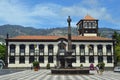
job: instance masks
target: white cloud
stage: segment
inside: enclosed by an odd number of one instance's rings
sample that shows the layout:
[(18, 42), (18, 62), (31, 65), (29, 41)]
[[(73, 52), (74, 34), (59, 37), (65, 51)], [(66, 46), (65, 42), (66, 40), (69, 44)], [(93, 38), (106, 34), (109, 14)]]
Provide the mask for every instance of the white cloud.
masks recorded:
[[(89, 14), (94, 17), (103, 20), (109, 20), (111, 22), (116, 22), (114, 21), (113, 20), (111, 14), (108, 13), (106, 8), (101, 6), (99, 2), (99, 0), (84, 0), (80, 3), (74, 4), (70, 6), (64, 6), (56, 4), (51, 3), (47, 3), (41, 4), (43, 3), (37, 3), (36, 5), (32, 5), (31, 8), (19, 1), (22, 1), (20, 0), (1, 0), (0, 3), (0, 21), (5, 22), (7, 24), (15, 24), (27, 26), (42, 26), (47, 28), (47, 26), (54, 27), (66, 26), (66, 19), (69, 14), (73, 19), (73, 23), (72, 24), (74, 27), (76, 22), (77, 24), (78, 19), (82, 18), (87, 14)], [(73, 18), (77, 18), (77, 22), (75, 19)]]

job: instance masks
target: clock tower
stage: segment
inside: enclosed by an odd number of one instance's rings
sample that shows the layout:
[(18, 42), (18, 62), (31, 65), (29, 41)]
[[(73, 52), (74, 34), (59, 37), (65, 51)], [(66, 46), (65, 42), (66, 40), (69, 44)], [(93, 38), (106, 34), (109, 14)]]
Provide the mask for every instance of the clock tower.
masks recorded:
[(87, 15), (83, 18), (85, 19), (80, 20), (76, 25), (77, 25), (78, 33), (80, 36), (98, 36), (98, 21), (99, 20), (95, 19), (89, 15)]

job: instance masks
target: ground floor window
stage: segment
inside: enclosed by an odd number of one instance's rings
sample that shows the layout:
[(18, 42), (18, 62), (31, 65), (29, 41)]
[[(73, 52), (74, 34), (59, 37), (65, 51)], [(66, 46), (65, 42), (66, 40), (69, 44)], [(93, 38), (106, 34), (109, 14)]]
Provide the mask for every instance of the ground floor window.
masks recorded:
[(85, 56), (80, 56), (80, 61), (81, 63), (85, 63)]
[(48, 63), (53, 63), (53, 56), (48, 56)]
[(76, 63), (76, 56), (72, 56), (75, 57), (71, 60), (75, 63)]
[(34, 60), (34, 56), (29, 56), (29, 63), (30, 63), (34, 62), (35, 58)]
[(39, 61), (40, 63), (44, 63), (44, 56), (39, 56)]
[(107, 56), (107, 63), (112, 63), (112, 56)]
[(9, 59), (9, 63), (10, 63), (14, 64), (15, 62), (15, 56), (10, 56)]
[(19, 63), (25, 63), (25, 56), (20, 56), (19, 59)]
[(98, 56), (98, 63), (101, 62), (103, 62), (103, 56)]
[(94, 56), (89, 56), (89, 63), (94, 63)]

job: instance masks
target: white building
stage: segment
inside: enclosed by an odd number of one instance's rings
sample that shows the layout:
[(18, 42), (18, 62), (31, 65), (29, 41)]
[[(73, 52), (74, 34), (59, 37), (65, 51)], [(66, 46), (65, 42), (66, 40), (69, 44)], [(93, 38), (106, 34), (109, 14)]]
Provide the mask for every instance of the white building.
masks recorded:
[[(55, 65), (57, 65), (58, 56), (58, 52), (60, 58), (59, 62), (63, 67), (65, 64), (64, 55), (64, 51), (66, 51), (68, 49), (67, 36), (19, 36), (15, 37), (6, 39), (8, 48), (8, 67), (31, 67), (32, 62), (36, 60), (39, 61), (40, 65), (40, 67), (46, 67), (46, 66), (49, 62), (51, 67), (55, 67)], [(99, 63), (99, 62), (103, 62), (105, 63), (105, 67), (113, 67), (114, 65), (114, 40), (108, 38), (100, 37), (98, 35), (98, 20), (91, 17), (92, 16), (87, 15), (84, 19), (80, 20), (77, 24), (78, 30), (78, 36), (72, 36), (72, 50), (74, 51), (72, 55), (76, 58), (72, 60), (74, 61), (72, 64), (73, 67), (80, 67), (80, 63), (84, 65), (82, 66), (89, 67), (92, 62), (95, 65)], [(63, 44), (62, 46), (60, 45)]]

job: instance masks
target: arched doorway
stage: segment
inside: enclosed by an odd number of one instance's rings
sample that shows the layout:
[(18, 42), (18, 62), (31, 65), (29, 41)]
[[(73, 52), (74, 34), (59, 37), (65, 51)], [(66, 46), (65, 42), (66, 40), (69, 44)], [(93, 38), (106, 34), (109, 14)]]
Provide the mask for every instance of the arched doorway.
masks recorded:
[(57, 66), (60, 68), (65, 68), (65, 56), (66, 48), (66, 44), (62, 42), (64, 41), (62, 39), (61, 41), (58, 45), (58, 49), (57, 60)]

